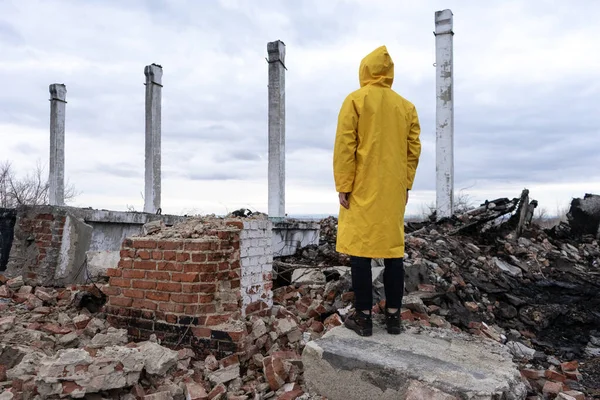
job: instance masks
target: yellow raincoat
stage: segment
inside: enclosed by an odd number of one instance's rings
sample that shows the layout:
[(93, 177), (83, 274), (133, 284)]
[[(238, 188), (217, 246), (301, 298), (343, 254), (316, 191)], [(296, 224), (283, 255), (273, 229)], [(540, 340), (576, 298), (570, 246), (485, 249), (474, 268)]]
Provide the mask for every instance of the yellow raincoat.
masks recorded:
[(341, 193), (349, 193), (349, 209), (340, 206), (337, 241), (337, 251), (348, 255), (373, 258), (404, 258), (404, 216), (407, 192), (412, 187), (421, 151), (419, 119), (414, 105), (399, 95), (391, 89), (394, 76), (394, 65), (386, 47), (382, 45), (362, 60), (359, 70), (360, 89), (350, 94), (344, 101), (339, 114), (334, 150), (333, 162), (336, 190)]

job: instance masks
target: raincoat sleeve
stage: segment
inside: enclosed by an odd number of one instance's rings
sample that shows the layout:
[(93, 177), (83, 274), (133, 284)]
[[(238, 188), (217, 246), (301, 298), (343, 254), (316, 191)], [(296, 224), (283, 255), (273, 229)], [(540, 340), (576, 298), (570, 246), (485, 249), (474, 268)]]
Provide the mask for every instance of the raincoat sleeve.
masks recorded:
[(344, 102), (339, 113), (337, 130), (334, 148), (334, 158), (333, 162), (335, 183), (337, 192), (342, 193), (348, 193), (352, 192), (355, 178), (356, 158), (356, 151), (358, 143), (357, 131), (359, 118), (355, 103), (350, 96)]
[(407, 180), (407, 189), (411, 190), (413, 185), (421, 151), (420, 134), (420, 125), (416, 109), (413, 105), (412, 116), (409, 134), (408, 135), (407, 158), (407, 169), (408, 173)]

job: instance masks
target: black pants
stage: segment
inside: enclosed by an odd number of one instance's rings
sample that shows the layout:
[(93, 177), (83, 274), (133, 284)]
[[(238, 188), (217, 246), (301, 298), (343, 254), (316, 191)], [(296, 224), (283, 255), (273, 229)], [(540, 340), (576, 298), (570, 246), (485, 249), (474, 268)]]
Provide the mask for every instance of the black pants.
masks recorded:
[[(355, 310), (371, 310), (373, 306), (372, 277), (371, 262), (371, 258), (356, 257), (352, 256), (350, 261), (351, 267), (352, 284), (355, 297)], [(386, 308), (401, 308), (404, 289), (404, 267), (402, 258), (396, 258), (394, 259), (384, 259), (384, 263), (385, 267), (383, 276), (386, 301)]]

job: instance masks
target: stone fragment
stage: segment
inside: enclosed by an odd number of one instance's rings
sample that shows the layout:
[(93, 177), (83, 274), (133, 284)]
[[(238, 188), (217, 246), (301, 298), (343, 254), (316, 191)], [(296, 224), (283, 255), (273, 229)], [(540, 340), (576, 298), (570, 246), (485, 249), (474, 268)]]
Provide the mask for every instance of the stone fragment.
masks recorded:
[(226, 394), (227, 390), (224, 384), (219, 384), (213, 388), (208, 395), (208, 399), (210, 400), (214, 400), (215, 399), (219, 396)]
[(128, 341), (127, 330), (123, 329), (117, 329), (111, 326), (105, 334), (100, 333), (95, 335), (92, 339), (90, 347), (97, 348), (112, 346), (117, 345), (122, 345), (127, 344)]
[(55, 324), (49, 323), (47, 323), (41, 327), (41, 330), (47, 333), (51, 334), (60, 335), (64, 335), (69, 333), (72, 331), (71, 329), (62, 327)]
[(326, 328), (328, 330), (334, 327), (342, 325), (343, 323), (340, 316), (336, 313), (334, 313), (325, 319), (324, 324)]
[(518, 358), (523, 358), (529, 360), (533, 359), (536, 352), (536, 350), (530, 348), (519, 342), (510, 341), (505, 344), (510, 350), (513, 355)]
[(59, 342), (62, 346), (69, 347), (76, 347), (79, 343), (79, 336), (76, 332), (72, 332), (70, 333), (65, 335), (61, 337), (60, 336)]
[(162, 391), (147, 395), (143, 397), (143, 400), (171, 400), (173, 399), (173, 395), (168, 391)]
[(577, 400), (585, 400), (585, 394), (579, 391), (571, 390), (567, 391), (565, 391), (564, 394), (572, 397)]
[(10, 298), (13, 296), (13, 292), (12, 291), (8, 286), (4, 285), (3, 285), (1, 286), (0, 287), (0, 298)]
[(106, 327), (106, 322), (98, 318), (92, 318), (92, 319), (88, 324), (84, 330), (85, 334), (90, 337), (94, 337), (97, 333), (103, 331)]
[(551, 396), (556, 396), (561, 392), (563, 388), (563, 384), (558, 382), (548, 381), (547, 380), (542, 389), (543, 394), (547, 395), (548, 396), (553, 395)]
[(206, 357), (204, 363), (206, 369), (210, 371), (213, 371), (219, 368), (219, 362), (217, 361), (215, 356), (211, 354)]
[(75, 325), (76, 329), (85, 329), (91, 319), (88, 315), (80, 314), (73, 318), (73, 324)]
[(16, 277), (11, 279), (6, 282), (6, 286), (7, 286), (14, 291), (19, 289), (24, 286), (24, 284), (23, 277), (19, 275), (19, 276)]
[(35, 296), (44, 302), (45, 302), (49, 304), (56, 304), (57, 297), (57, 293), (51, 290), (45, 288), (39, 287), (35, 289)]
[(229, 382), (239, 377), (240, 377), (240, 365), (241, 364), (238, 363), (216, 370), (208, 374), (208, 378), (212, 383), (216, 385)]
[(255, 340), (267, 333), (267, 328), (265, 323), (263, 319), (261, 318), (257, 318), (252, 324), (252, 330), (251, 335), (254, 340)]
[(403, 297), (402, 302), (403, 308), (422, 314), (427, 314), (427, 308), (420, 297), (410, 294)]
[(550, 380), (555, 382), (559, 382), (563, 383), (567, 380), (566, 376), (550, 369), (545, 371), (545, 377)]
[(15, 316), (10, 316), (6, 317), (0, 318), (0, 332), (5, 332), (11, 329), (12, 329), (15, 324)]
[(449, 394), (443, 392), (435, 388), (429, 387), (422, 383), (418, 381), (412, 380), (408, 386), (406, 391), (406, 395), (405, 400), (459, 400), (458, 398)]
[[(179, 357), (178, 352), (171, 350), (156, 343), (150, 342), (143, 342), (138, 348), (143, 359), (146, 372), (152, 375), (165, 375), (167, 371), (177, 364)], [(125, 332), (125, 338), (126, 336), (126, 330)]]
[(479, 310), (479, 306), (474, 302), (465, 302), (464, 305), (469, 311), (474, 312), (478, 311)]
[(287, 317), (285, 318), (278, 319), (273, 323), (273, 327), (275, 331), (278, 336), (282, 336), (287, 334), (297, 327), (297, 323), (291, 317)]
[(7, 371), (7, 378), (10, 380), (18, 379), (22, 379), (26, 376), (31, 376), (36, 374), (36, 371), (43, 357), (43, 355), (37, 352), (33, 352), (26, 354), (18, 364), (18, 365)]

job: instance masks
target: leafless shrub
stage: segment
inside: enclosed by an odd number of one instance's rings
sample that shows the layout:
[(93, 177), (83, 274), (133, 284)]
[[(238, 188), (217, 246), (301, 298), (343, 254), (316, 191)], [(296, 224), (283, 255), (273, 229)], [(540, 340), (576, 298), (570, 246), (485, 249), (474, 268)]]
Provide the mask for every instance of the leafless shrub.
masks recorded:
[[(49, 200), (49, 184), (47, 174), (39, 161), (33, 170), (23, 176), (17, 176), (10, 162), (7, 161), (0, 164), (0, 207), (5, 208), (14, 208), (23, 205), (41, 205), (48, 204)], [(73, 201), (78, 194), (73, 186), (67, 184), (65, 188), (65, 202)]]

